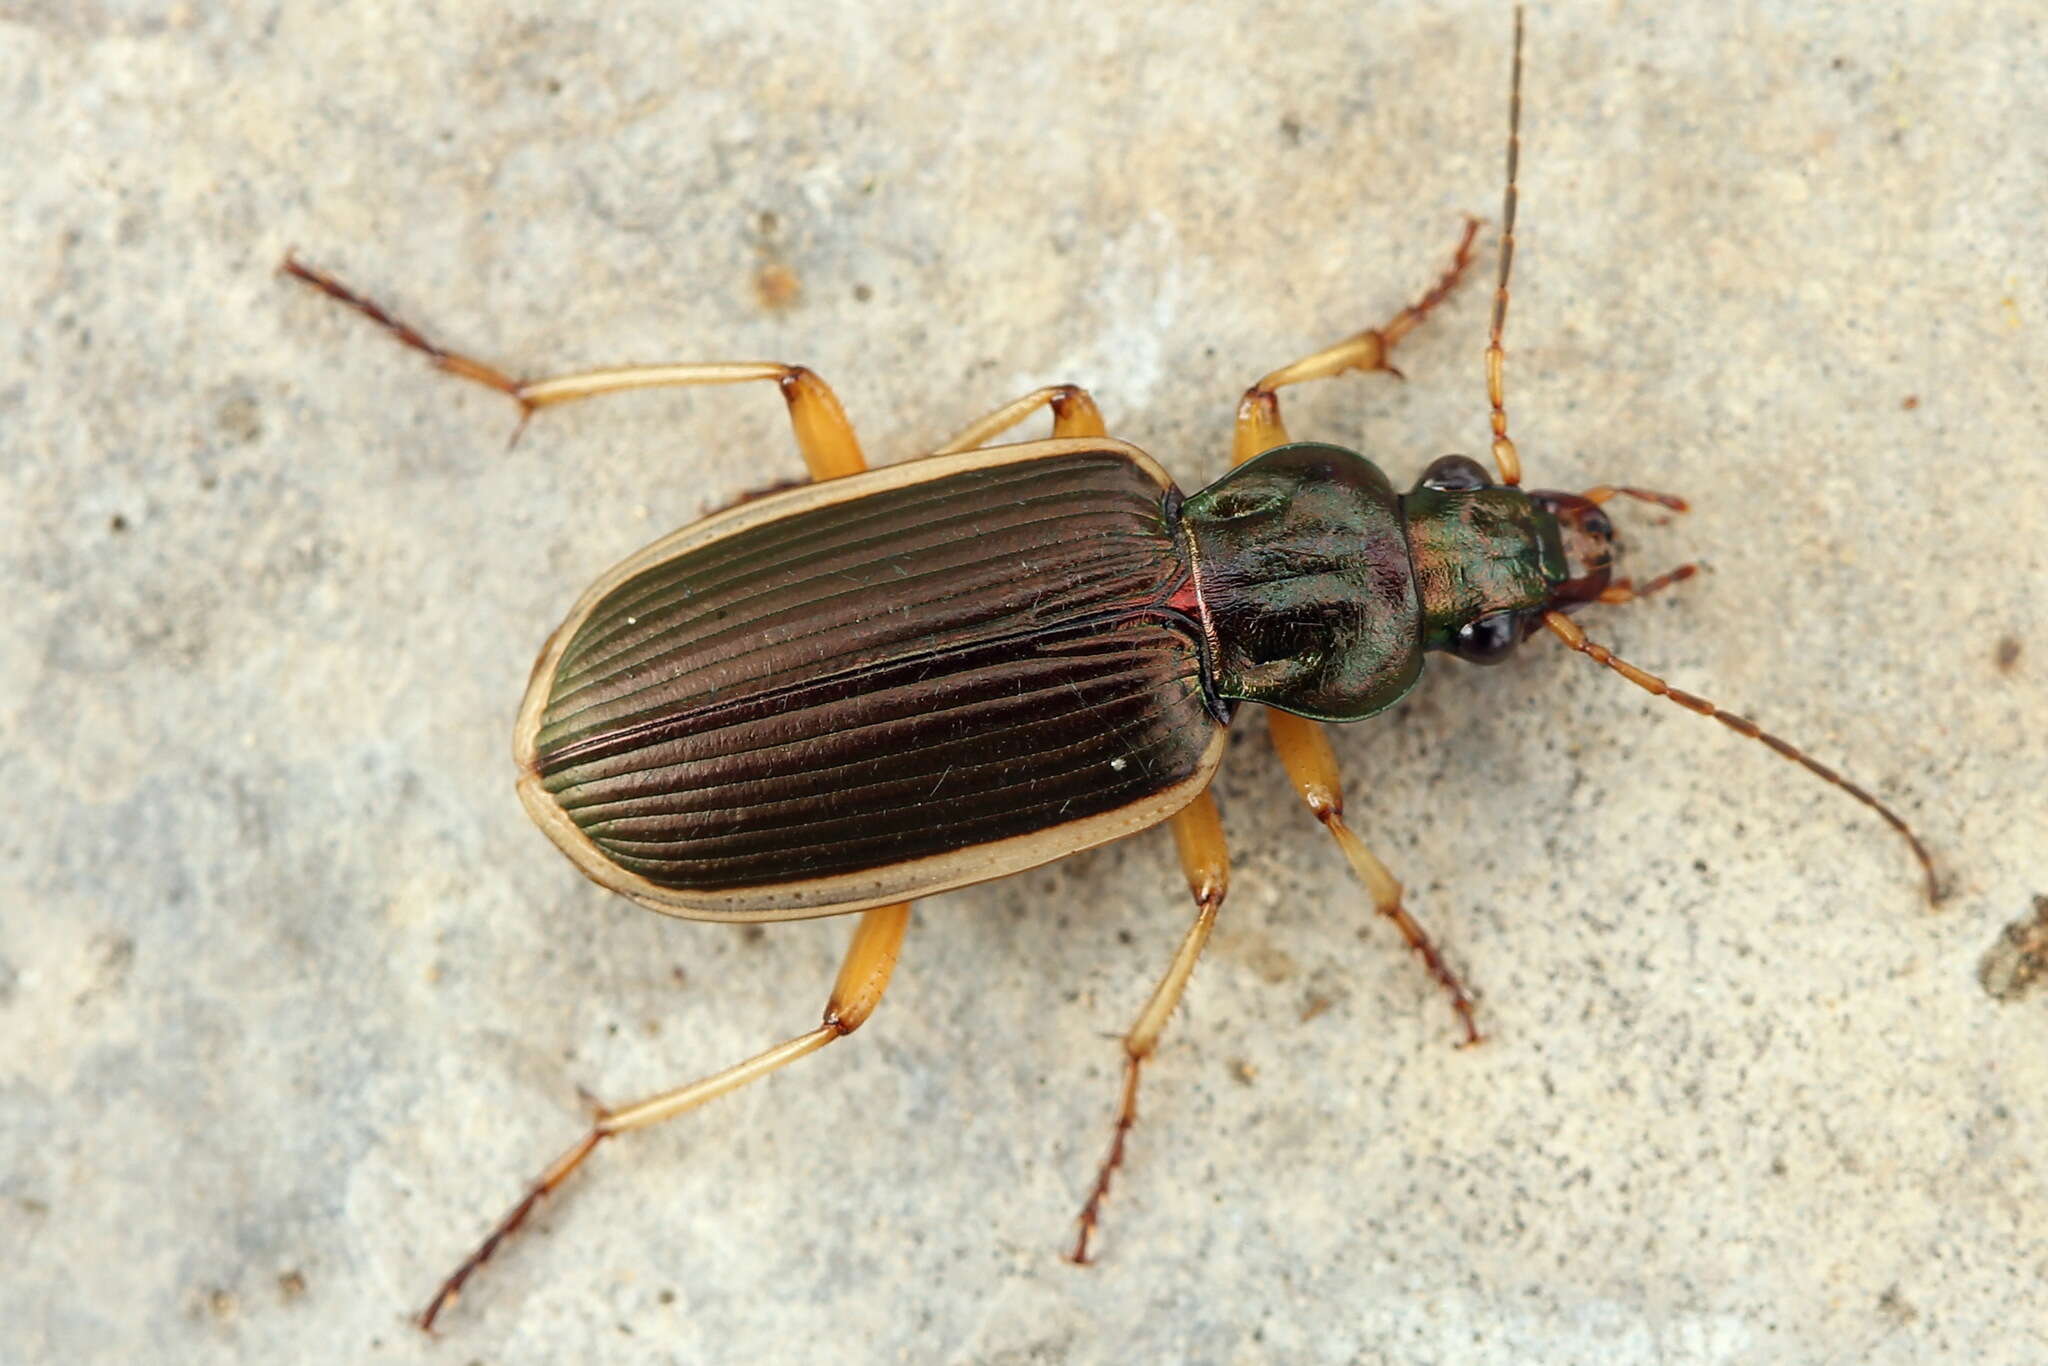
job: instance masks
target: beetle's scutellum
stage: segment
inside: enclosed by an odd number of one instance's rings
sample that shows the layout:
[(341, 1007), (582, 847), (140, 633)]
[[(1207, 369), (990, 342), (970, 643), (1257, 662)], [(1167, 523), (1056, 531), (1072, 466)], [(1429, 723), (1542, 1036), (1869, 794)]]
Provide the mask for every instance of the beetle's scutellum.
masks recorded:
[[(811, 371), (775, 363), (680, 364), (607, 370), (527, 383), (438, 346), (332, 277), (288, 258), (286, 271), (365, 314), (452, 373), (506, 392), (526, 413), (556, 403), (634, 388), (769, 381), (779, 385), (814, 483), (745, 502), (657, 541), (598, 579), (545, 645), (515, 731), (519, 795), (534, 819), (585, 874), (648, 907), (696, 920), (750, 921), (861, 913), (821, 1025), (732, 1068), (600, 1117), (442, 1286), (419, 1320), (432, 1321), (506, 1235), (605, 1138), (677, 1115), (855, 1031), (881, 1000), (915, 898), (1025, 869), (1163, 822), (1171, 825), (1197, 911), (1169, 967), (1124, 1040), (1126, 1063), (1113, 1140), (1084, 1205), (1072, 1258), (1082, 1262), (1134, 1119), (1138, 1078), (1210, 935), (1227, 885), (1226, 846), (1208, 787), (1234, 716), (1259, 703), (1294, 786), (1447, 995), (1470, 1043), (1479, 1038), (1468, 997), (1403, 904), (1400, 884), (1344, 823), (1338, 772), (1319, 722), (1362, 720), (1403, 697), (1432, 649), (1491, 663), (1541, 629), (1643, 688), (1763, 742), (1873, 809), (1907, 839), (1935, 894), (1929, 857), (1899, 815), (1787, 743), (1625, 662), (1585, 636), (1570, 615), (1588, 604), (1623, 604), (1690, 576), (1688, 565), (1638, 586), (1614, 577), (1606, 502), (1620, 494), (1682, 509), (1670, 496), (1614, 485), (1573, 493), (1525, 491), (1504, 405), (1502, 340), (1514, 239), (1522, 52), (1518, 12), (1499, 269), (1486, 357), (1495, 475), (1463, 455), (1438, 458), (1406, 493), (1357, 452), (1288, 439), (1275, 392), (1302, 381), (1390, 368), (1388, 354), (1451, 290), (1468, 267), (1478, 222), (1467, 222), (1450, 266), (1429, 290), (1386, 322), (1265, 375), (1238, 404), (1233, 472), (1190, 496), (1145, 452), (1108, 436), (1091, 397), (1071, 384), (1040, 389), (995, 410), (925, 457), (870, 471), (836, 397)], [(989, 442), (1041, 408), (1052, 411), (1052, 439), (991, 447)]]

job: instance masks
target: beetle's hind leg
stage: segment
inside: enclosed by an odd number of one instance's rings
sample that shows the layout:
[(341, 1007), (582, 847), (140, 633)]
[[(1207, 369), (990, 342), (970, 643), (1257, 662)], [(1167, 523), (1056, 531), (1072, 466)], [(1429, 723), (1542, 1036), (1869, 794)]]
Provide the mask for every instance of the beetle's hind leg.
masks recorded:
[[(856, 927), (818, 1027), (720, 1072), (619, 1109), (602, 1112), (582, 1139), (551, 1163), (512, 1209), (442, 1284), (416, 1321), (426, 1331), (506, 1238), (609, 1137), (664, 1121), (764, 1076), (858, 1029), (880, 1002), (894, 968), (910, 914), (909, 902), (866, 910)], [(484, 363), (440, 347), (372, 301), (327, 275), (287, 256), (284, 270), (375, 321), (406, 345), (427, 354), (441, 369), (509, 394), (526, 414), (543, 405), (634, 388), (776, 380), (788, 405), (794, 431), (812, 477), (821, 480), (859, 472), (867, 467), (857, 439), (831, 388), (808, 369), (769, 362), (636, 367), (523, 383)]]
[(880, 1003), (896, 962), (911, 910), (908, 902), (865, 911), (856, 927), (819, 1026), (736, 1065), (685, 1086), (600, 1114), (590, 1131), (545, 1170), (524, 1196), (441, 1286), (416, 1321), (422, 1329), (431, 1330), (439, 1313), (457, 1297), (468, 1280), (525, 1221), (537, 1204), (563, 1183), (606, 1138), (657, 1124), (758, 1079), (858, 1029)]
[(685, 363), (616, 367), (530, 381), (520, 380), (491, 365), (440, 346), (372, 300), (335, 278), (288, 255), (281, 269), (373, 321), (405, 345), (428, 356), (439, 369), (509, 395), (520, 407), (520, 431), (535, 410), (546, 406), (635, 389), (727, 384), (766, 380), (777, 382), (787, 405), (795, 434), (812, 479), (828, 479), (866, 469), (860, 445), (837, 397), (823, 380), (806, 368), (774, 362)]
[(1468, 217), (1450, 265), (1429, 290), (1378, 328), (1366, 329), (1260, 378), (1242, 397), (1238, 411), (1234, 463), (1241, 463), (1286, 440), (1275, 391), (1284, 386), (1338, 375), (1351, 370), (1381, 370), (1400, 378), (1400, 372), (1387, 360), (1394, 347), (1450, 294), (1471, 262), (1473, 244), (1480, 222)]
[(1124, 1159), (1127, 1140), (1137, 1118), (1137, 1093), (1141, 1068), (1154, 1051), (1164, 1027), (1180, 999), (1213, 928), (1227, 888), (1228, 871), (1227, 849), (1215, 801), (1206, 790), (1169, 821), (1198, 914), (1186, 933), (1170, 965), (1122, 1043), (1125, 1056), (1117, 1113), (1111, 1142), (1080, 1215), (1075, 1245), (1068, 1258), (1079, 1265), (1090, 1261), (1090, 1245), (1114, 1176)]

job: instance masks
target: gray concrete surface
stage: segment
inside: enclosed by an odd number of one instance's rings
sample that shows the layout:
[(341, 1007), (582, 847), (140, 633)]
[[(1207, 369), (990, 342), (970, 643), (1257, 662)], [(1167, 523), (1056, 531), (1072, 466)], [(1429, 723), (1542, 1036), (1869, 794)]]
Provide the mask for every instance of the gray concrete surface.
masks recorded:
[[(1598, 625), (1625, 653), (1798, 739), (1897, 802), (1936, 849), (1955, 894), (1930, 915), (1897, 839), (1790, 766), (1542, 644), (1493, 672), (1440, 664), (1401, 711), (1340, 736), (1356, 816), (1477, 990), (1490, 1042), (1461, 1052), (1445, 1003), (1380, 925), (1248, 725), (1219, 784), (1236, 864), (1222, 929), (1154, 1073), (1097, 1268), (1058, 1258), (1108, 1129), (1115, 1045), (1188, 915), (1162, 834), (923, 907), (892, 996), (857, 1040), (599, 1159), (425, 1341), (404, 1318), (541, 1164), (580, 1131), (579, 1085), (615, 1101), (719, 1067), (814, 1020), (847, 924), (739, 932), (660, 919), (588, 886), (527, 823), (512, 795), (506, 737), (532, 653), (586, 580), (651, 536), (798, 465), (771, 393), (639, 395), (545, 416), (508, 452), (512, 414), (273, 272), (293, 244), (443, 337), (526, 373), (668, 357), (803, 359), (838, 385), (877, 458), (898, 458), (1032, 384), (1073, 379), (1194, 487), (1223, 471), (1233, 397), (1258, 372), (1385, 315), (1440, 270), (1464, 212), (1497, 215), (1510, 23), (1495, 4), (1069, 8), (1009, 19), (954, 0), (890, 7), (610, 4), (551, 19), (482, 4), (0, 6), (0, 111), (8, 157), (0, 479), (0, 1360), (57, 1361), (2025, 1362), (2048, 1358), (2048, 993), (1995, 1001), (1977, 962), (2048, 884), (2048, 641), (2041, 350), (2048, 309), (2048, 26), (2038, 5), (1537, 10), (1531, 14), (1523, 231), (1510, 336), (1513, 425), (1536, 483), (1635, 482), (1691, 495), (1697, 513), (1668, 527), (1625, 513), (1638, 568), (1704, 559), (1706, 578)], [(1483, 447), (1484, 287), (1465, 290), (1403, 350), (1408, 384), (1356, 376), (1289, 399), (1296, 432), (1361, 445), (1405, 482), (1435, 453)]]

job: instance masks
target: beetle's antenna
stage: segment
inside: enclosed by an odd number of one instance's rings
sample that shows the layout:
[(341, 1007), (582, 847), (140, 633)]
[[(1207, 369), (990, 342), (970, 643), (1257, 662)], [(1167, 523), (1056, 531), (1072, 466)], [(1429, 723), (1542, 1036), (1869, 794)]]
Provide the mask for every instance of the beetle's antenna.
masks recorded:
[(1488, 394), (1491, 406), (1492, 452), (1503, 485), (1518, 486), (1521, 474), (1518, 454), (1509, 434), (1503, 387), (1504, 350), (1502, 341), (1509, 300), (1509, 281), (1514, 249), (1518, 174), (1524, 13), (1518, 4), (1515, 15), (1510, 104), (1510, 123), (1506, 157), (1506, 179), (1499, 250), (1498, 276), (1485, 361)]
[(1663, 697), (1692, 712), (1717, 720), (1737, 733), (1761, 743), (1839, 789), (1872, 810), (1904, 838), (1923, 870), (1926, 894), (1931, 905), (1938, 905), (1942, 895), (1931, 859), (1921, 840), (1905, 820), (1877, 797), (1783, 739), (1764, 731), (1749, 719), (1723, 710), (1708, 700), (1669, 686), (1665, 681), (1619, 658), (1609, 649), (1591, 640), (1561, 611), (1544, 611), (1542, 622), (1569, 647), (1612, 670), (1648, 692)]

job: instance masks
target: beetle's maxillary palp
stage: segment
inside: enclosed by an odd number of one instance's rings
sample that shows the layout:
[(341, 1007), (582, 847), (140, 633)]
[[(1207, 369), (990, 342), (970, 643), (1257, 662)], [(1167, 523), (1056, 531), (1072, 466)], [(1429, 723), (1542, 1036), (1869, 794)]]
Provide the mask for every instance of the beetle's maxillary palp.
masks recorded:
[(1579, 496), (1597, 505), (1606, 503), (1617, 496), (1625, 496), (1664, 507), (1674, 512), (1683, 513), (1689, 511), (1689, 505), (1683, 497), (1637, 487), (1601, 485), (1584, 491)]
[(1938, 905), (1943, 896), (1930, 855), (1913, 829), (1897, 813), (1871, 793), (1788, 742), (1765, 731), (1746, 718), (1724, 710), (1704, 698), (1672, 687), (1661, 679), (1629, 663), (1587, 637), (1562, 611), (1544, 611), (1542, 622), (1570, 648), (1611, 669), (1639, 687), (1695, 713), (1716, 720), (1741, 735), (1757, 741), (1840, 789), (1873, 811), (1904, 838), (1922, 869), (1926, 895), (1931, 905)]
[(1628, 578), (1614, 579), (1600, 594), (1597, 600), (1606, 605), (1618, 605), (1640, 600), (1692, 578), (1699, 572), (1700, 566), (1694, 562), (1688, 562), (1655, 577), (1638, 587)]

